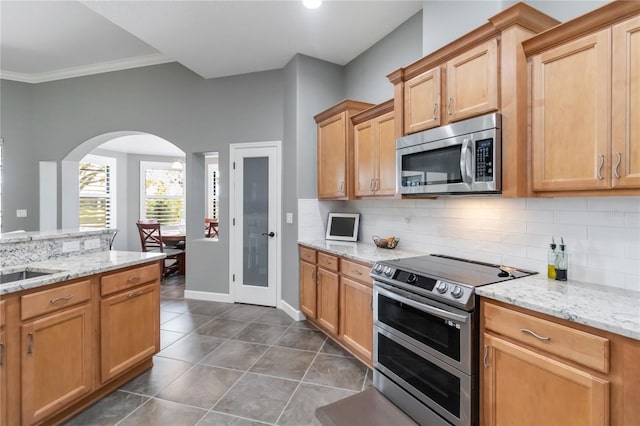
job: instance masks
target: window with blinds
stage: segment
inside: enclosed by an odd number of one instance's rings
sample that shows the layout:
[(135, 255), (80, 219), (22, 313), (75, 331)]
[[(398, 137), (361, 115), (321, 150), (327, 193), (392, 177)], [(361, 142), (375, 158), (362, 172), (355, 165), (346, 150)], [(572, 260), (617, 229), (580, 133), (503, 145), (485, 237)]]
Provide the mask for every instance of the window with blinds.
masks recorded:
[(79, 162), (79, 225), (82, 227), (105, 228), (110, 228), (115, 227), (113, 214), (115, 201), (114, 188), (115, 160), (107, 157), (87, 156)]
[(207, 166), (207, 218), (219, 218), (219, 173), (217, 159), (217, 155), (215, 158), (216, 163), (208, 163)]
[(161, 224), (165, 226), (181, 226), (184, 222), (185, 191), (184, 190), (184, 174), (182, 169), (178, 169), (172, 168), (172, 163), (150, 162), (141, 162), (141, 217), (148, 219), (155, 219)]

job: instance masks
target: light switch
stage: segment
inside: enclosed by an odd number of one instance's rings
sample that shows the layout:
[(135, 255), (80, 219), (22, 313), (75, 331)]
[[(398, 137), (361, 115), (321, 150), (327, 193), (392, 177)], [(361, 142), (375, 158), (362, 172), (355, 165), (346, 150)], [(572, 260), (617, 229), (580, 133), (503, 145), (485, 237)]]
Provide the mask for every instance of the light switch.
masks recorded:
[(18, 217), (22, 218), (27, 217), (27, 210), (25, 209), (17, 209), (16, 212), (16, 217)]
[(293, 223), (293, 213), (286, 213), (286, 223), (291, 224)]

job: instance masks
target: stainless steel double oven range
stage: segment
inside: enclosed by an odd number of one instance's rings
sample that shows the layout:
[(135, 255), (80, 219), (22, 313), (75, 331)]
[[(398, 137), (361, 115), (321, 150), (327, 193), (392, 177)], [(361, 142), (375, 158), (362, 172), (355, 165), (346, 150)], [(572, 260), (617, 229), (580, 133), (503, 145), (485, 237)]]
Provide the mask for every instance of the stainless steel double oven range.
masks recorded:
[(374, 386), (421, 425), (477, 425), (479, 421), (478, 356), (479, 313), (474, 287), (527, 276), (534, 272), (439, 255), (431, 255), (375, 263), (370, 274), (374, 281)]

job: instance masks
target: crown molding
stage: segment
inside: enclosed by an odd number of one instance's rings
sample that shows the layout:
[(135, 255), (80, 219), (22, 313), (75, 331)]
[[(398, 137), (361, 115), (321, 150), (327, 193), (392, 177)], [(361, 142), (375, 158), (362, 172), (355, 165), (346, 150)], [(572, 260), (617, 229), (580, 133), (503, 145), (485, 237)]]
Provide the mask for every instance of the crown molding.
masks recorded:
[(84, 66), (62, 69), (54, 71), (34, 74), (29, 74), (0, 70), (0, 78), (3, 79), (34, 84), (97, 74), (122, 70), (174, 62), (176, 61), (161, 53), (153, 54), (136, 57), (98, 63)]

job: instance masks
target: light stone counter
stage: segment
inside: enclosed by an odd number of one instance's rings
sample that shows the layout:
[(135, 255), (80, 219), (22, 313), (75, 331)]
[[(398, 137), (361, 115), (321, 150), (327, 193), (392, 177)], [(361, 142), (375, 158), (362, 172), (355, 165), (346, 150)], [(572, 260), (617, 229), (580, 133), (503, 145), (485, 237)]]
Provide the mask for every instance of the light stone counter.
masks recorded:
[(25, 269), (37, 272), (54, 272), (52, 274), (8, 283), (0, 284), (0, 296), (12, 293), (86, 276), (159, 260), (165, 257), (165, 253), (153, 253), (118, 251), (104, 251), (100, 252), (59, 258), (0, 268), (0, 274), (6, 274), (21, 271)]
[(60, 239), (72, 237), (87, 236), (98, 236), (106, 234), (110, 235), (115, 233), (114, 229), (79, 228), (78, 228), (73, 229), (64, 229), (45, 231), (24, 232), (20, 231), (4, 233), (0, 233), (0, 244), (21, 242), (43, 240)]
[(397, 247), (394, 249), (377, 248), (373, 242), (346, 242), (326, 240), (314, 240), (312, 241), (298, 241), (298, 244), (311, 248), (331, 253), (339, 256), (358, 261), (372, 264), (378, 261), (397, 260), (395, 259), (427, 255), (427, 253), (412, 250), (408, 250)]
[(596, 285), (570, 280), (565, 282), (550, 280), (540, 274), (532, 276), (476, 288), (477, 294), (481, 296), (553, 316), (577, 323), (608, 331), (635, 339), (640, 340), (640, 292), (631, 291)]

